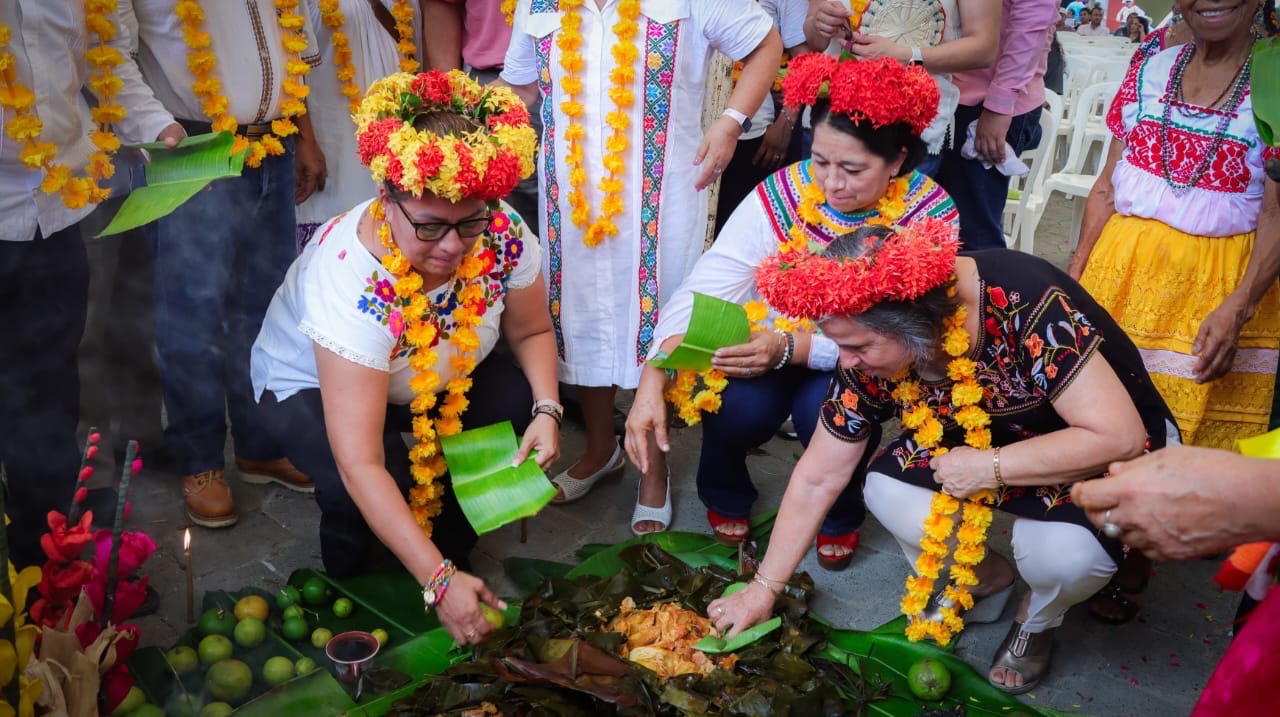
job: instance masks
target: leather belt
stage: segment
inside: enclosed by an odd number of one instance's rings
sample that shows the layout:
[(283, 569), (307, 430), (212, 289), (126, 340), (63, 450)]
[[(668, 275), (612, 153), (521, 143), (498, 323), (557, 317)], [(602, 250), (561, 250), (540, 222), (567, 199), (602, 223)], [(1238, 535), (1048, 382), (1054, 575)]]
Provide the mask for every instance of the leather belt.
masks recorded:
[[(272, 133), (272, 121), (258, 123), (237, 125), (236, 133), (249, 138), (258, 138)], [(179, 123), (184, 127), (189, 134), (204, 134), (212, 131), (211, 123), (197, 120), (178, 119)]]

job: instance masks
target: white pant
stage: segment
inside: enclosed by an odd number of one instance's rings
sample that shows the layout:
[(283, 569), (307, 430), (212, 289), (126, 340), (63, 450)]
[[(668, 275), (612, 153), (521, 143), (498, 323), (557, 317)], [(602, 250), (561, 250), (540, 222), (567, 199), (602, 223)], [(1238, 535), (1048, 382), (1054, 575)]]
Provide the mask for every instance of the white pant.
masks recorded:
[[(1028, 632), (1037, 633), (1060, 625), (1067, 609), (1090, 597), (1105, 585), (1118, 567), (1089, 530), (1077, 524), (1019, 518), (1013, 523), (1012, 544), (1017, 570), (1032, 589), (1025, 628)], [(913, 567), (921, 552), (922, 526), (930, 510), (934, 492), (890, 477), (877, 471), (867, 475), (864, 493), (865, 504), (876, 517), (896, 538)]]

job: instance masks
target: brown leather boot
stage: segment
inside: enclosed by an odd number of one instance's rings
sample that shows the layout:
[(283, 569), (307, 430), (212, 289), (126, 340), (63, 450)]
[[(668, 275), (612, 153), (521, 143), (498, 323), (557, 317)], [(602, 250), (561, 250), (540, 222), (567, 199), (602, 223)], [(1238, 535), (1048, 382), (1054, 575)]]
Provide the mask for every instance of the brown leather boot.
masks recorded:
[(286, 458), (281, 458), (268, 461), (252, 461), (236, 457), (236, 462), (239, 472), (240, 480), (250, 483), (259, 484), (274, 483), (294, 491), (304, 493), (314, 493), (315, 487), (312, 481)]
[(183, 477), (185, 499), (189, 521), (197, 525), (208, 528), (220, 528), (234, 525), (238, 519), (231, 490), (225, 481), (223, 469), (215, 469)]

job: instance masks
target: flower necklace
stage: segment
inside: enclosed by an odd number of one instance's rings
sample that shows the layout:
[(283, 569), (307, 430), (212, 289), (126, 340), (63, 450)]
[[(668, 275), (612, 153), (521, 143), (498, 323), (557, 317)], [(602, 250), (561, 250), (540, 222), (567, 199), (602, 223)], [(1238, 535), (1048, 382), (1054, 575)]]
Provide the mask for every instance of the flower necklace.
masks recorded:
[[(480, 324), (487, 305), (482, 278), (487, 265), (480, 255), (494, 250), (489, 244), (495, 241), (488, 231), (485, 240), (463, 259), (447, 296), (438, 306), (429, 306), (423, 291), (423, 278), (409, 263), (392, 238), (384, 200), (370, 204), (370, 216), (378, 224), (377, 236), (388, 253), (381, 257), (382, 266), (395, 277), (394, 290), (400, 301), (404, 302), (405, 340), (415, 351), (408, 359), (414, 374), (408, 382), (415, 395), (409, 406), (413, 413), (412, 430), (417, 442), (410, 451), (411, 470), (416, 486), (410, 489), (408, 502), (413, 515), (427, 537), (431, 537), (433, 519), (441, 512), (443, 489), (437, 480), (448, 469), (438, 440), (440, 436), (457, 435), (462, 429), (460, 417), (469, 405), (466, 395), (472, 384), (470, 376), (476, 365), (476, 353), (481, 344), (475, 329)], [(438, 356), (435, 348), (443, 336), (458, 352), (449, 360), (453, 378), (446, 383), (446, 396), (434, 421), (427, 415), (436, 405), (440, 377), (435, 368)], [(439, 308), (456, 304), (451, 316), (457, 324), (450, 335), (441, 330)]]
[(323, 23), (332, 31), (331, 42), (334, 49), (333, 60), (341, 94), (348, 98), (350, 111), (354, 114), (358, 111), (360, 104), (360, 90), (353, 80), (356, 73), (353, 63), (353, 55), (350, 48), (349, 39), (344, 30), (345, 17), (340, 7), (339, 0), (319, 0), (318, 6)]
[(511, 26), (514, 24), (514, 16), (517, 3), (517, 0), (501, 0), (500, 9), (508, 25)]
[(410, 0), (394, 0), (390, 13), (396, 21), (396, 28), (398, 39), (397, 48), (401, 55), (399, 65), (401, 72), (416, 73), (421, 65), (416, 59), (417, 48), (414, 38), (413, 23), (415, 14)]
[[(819, 208), (826, 203), (825, 194), (816, 180), (811, 179), (800, 188), (801, 201), (797, 208), (797, 220), (787, 231), (788, 241), (783, 242), (780, 253), (813, 252), (806, 227), (819, 225), (842, 231), (842, 227), (831, 224)], [(883, 195), (872, 210), (875, 214), (864, 221), (868, 224), (891, 226), (906, 214), (906, 198), (909, 194), (910, 182), (909, 175), (890, 180)]]
[[(962, 501), (941, 492), (935, 494), (923, 526), (922, 552), (916, 563), (917, 576), (907, 577), (900, 610), (911, 619), (904, 634), (913, 642), (928, 636), (944, 647), (965, 626), (955, 607), (972, 608), (974, 601), (968, 588), (979, 583), (974, 568), (985, 556), (987, 531), (993, 518), (989, 503), (995, 502), (994, 492), (980, 491), (964, 502), (961, 524), (956, 533), (957, 544), (950, 569), (951, 584), (943, 588), (950, 605), (941, 609), (942, 620), (934, 622), (921, 618), (933, 592), (935, 583), (950, 552), (949, 542)], [(953, 418), (965, 431), (965, 444), (984, 451), (991, 447), (990, 417), (979, 405), (984, 393), (976, 375), (977, 363), (965, 356), (969, 348), (969, 334), (964, 325), (968, 311), (961, 305), (944, 323), (942, 350), (951, 357), (947, 367), (947, 375), (954, 383), (951, 390), (951, 404), (957, 408)], [(944, 428), (928, 404), (918, 381), (906, 379), (904, 372), (890, 395), (902, 407), (903, 428), (914, 431), (917, 445), (922, 449), (933, 449), (933, 456), (944, 455), (949, 449), (940, 445)]]
[[(1170, 80), (1160, 124), (1160, 164), (1163, 177), (1177, 195), (1181, 195), (1198, 183), (1207, 172), (1215, 159), (1231, 122), (1243, 100), (1248, 87), (1251, 72), (1252, 52), (1248, 55), (1230, 84), (1205, 112), (1188, 112), (1183, 101), (1183, 76), (1197, 46), (1194, 41), (1187, 43), (1177, 57)], [(1194, 117), (1205, 117), (1214, 112), (1220, 113), (1220, 118), (1213, 134), (1211, 144), (1186, 182), (1175, 180), (1171, 169), (1173, 145), (1169, 137), (1169, 130), (1172, 123), (1172, 106), (1179, 103), (1181, 112)], [(1211, 108), (1220, 102), (1229, 88), (1231, 94), (1219, 111)]]
[(15, 59), (8, 49), (12, 34), (9, 27), (0, 23), (0, 106), (10, 111), (10, 118), (5, 124), (5, 132), (12, 140), (23, 143), (19, 158), (28, 169), (42, 169), (45, 175), (39, 186), (47, 194), (58, 193), (64, 205), (72, 210), (105, 200), (110, 194), (110, 190), (99, 186), (99, 182), (110, 178), (114, 173), (113, 156), (122, 144), (109, 125), (124, 120), (127, 110), (115, 100), (124, 83), (113, 72), (114, 67), (124, 62), (123, 53), (105, 43), (115, 37), (118, 27), (108, 18), (117, 12), (117, 0), (98, 0), (85, 3), (85, 23), (87, 31), (96, 36), (96, 43), (86, 51), (86, 61), (93, 70), (86, 84), (98, 99), (98, 106), (91, 108), (91, 119), (97, 126), (89, 135), (95, 149), (89, 156), (86, 177), (73, 176), (71, 167), (54, 162), (58, 149), (54, 144), (38, 140), (44, 125), (32, 109), (36, 99), (33, 91), (19, 83)]
[[(275, 0), (283, 47), (287, 54), (285, 69), (286, 75), (281, 84), (281, 118), (271, 122), (271, 133), (252, 140), (238, 133), (230, 153), (234, 154), (247, 150), (245, 165), (258, 168), (265, 157), (283, 155), (284, 148), (280, 140), (298, 132), (298, 128), (290, 118), (307, 113), (303, 100), (310, 90), (302, 81), (311, 68), (299, 55), (307, 49), (307, 41), (302, 33), (306, 20), (296, 12), (300, 0)], [(238, 124), (234, 116), (228, 114), (229, 100), (221, 91), (221, 82), (217, 76), (217, 56), (211, 49), (212, 37), (202, 29), (206, 15), (198, 0), (179, 0), (174, 11), (182, 24), (183, 41), (189, 47), (187, 65), (193, 76), (192, 92), (201, 103), (202, 111), (210, 118), (212, 131), (236, 132)]]
[[(713, 367), (701, 372), (690, 369), (676, 371), (674, 378), (664, 390), (664, 398), (674, 406), (678, 415), (689, 427), (701, 423), (702, 413), (717, 413), (721, 407), (721, 394), (727, 386), (727, 378), (723, 372)], [(744, 305), (748, 321), (752, 327), (752, 332), (768, 330), (766, 322), (769, 311), (763, 301), (751, 300)]]
[(607, 114), (606, 121), (613, 131), (605, 142), (605, 154), (601, 161), (605, 173), (598, 186), (603, 195), (600, 204), (600, 216), (594, 220), (582, 187), (586, 180), (582, 142), (586, 132), (580, 121), (585, 109), (578, 98), (584, 86), (580, 74), (585, 65), (581, 52), (581, 10), (584, 0), (561, 0), (560, 5), (563, 15), (556, 41), (564, 74), (560, 82), (564, 96), (559, 108), (569, 120), (565, 133), (567, 148), (565, 163), (569, 173), (571, 218), (575, 226), (585, 229), (583, 241), (589, 247), (598, 246), (605, 238), (619, 233), (613, 217), (623, 212), (622, 190), (625, 165), (624, 154), (630, 144), (626, 133), (630, 124), (629, 109), (635, 101), (631, 86), (635, 76), (634, 63), (639, 54), (634, 39), (638, 32), (640, 0), (621, 0), (618, 9), (619, 19), (612, 27), (616, 39), (611, 51), (614, 62), (610, 75), (611, 86), (608, 92), (615, 109)]

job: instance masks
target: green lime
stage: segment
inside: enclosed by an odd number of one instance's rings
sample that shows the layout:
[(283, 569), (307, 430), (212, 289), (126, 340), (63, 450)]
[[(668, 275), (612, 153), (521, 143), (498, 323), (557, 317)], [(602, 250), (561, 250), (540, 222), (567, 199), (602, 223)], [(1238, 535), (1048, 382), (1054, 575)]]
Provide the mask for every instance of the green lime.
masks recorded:
[(311, 633), (310, 640), (313, 647), (320, 649), (324, 649), (327, 644), (333, 637), (333, 633), (329, 629), (322, 627), (318, 627)]
[(349, 616), (354, 609), (354, 605), (351, 600), (345, 597), (341, 597), (334, 601), (332, 608), (334, 615), (339, 618), (345, 618)]
[(206, 675), (205, 686), (211, 696), (218, 700), (234, 703), (238, 703), (248, 696), (252, 687), (253, 675), (249, 667), (244, 662), (234, 659), (224, 659), (212, 665)]
[(224, 635), (217, 634), (204, 637), (200, 642), (197, 649), (199, 659), (202, 664), (209, 665), (231, 657), (234, 649), (232, 641)]
[(234, 638), (236, 643), (242, 647), (251, 648), (261, 643), (265, 637), (266, 628), (263, 622), (258, 618), (249, 616), (242, 619), (238, 622), (234, 630)]
[(233, 713), (234, 709), (231, 705), (225, 702), (212, 702), (204, 706), (199, 713), (198, 717), (227, 717)]
[(371, 631), (372, 636), (377, 640), (379, 646), (385, 646), (389, 639), (389, 633), (384, 629), (378, 628)]
[(944, 664), (937, 660), (929, 658), (924, 658), (913, 664), (909, 669), (907, 676), (908, 686), (913, 695), (920, 699), (932, 701), (941, 699), (947, 693), (951, 686), (952, 679), (949, 671)]
[(166, 717), (164, 710), (155, 705), (147, 703), (139, 706), (129, 713), (127, 717)]
[(286, 620), (292, 617), (301, 618), (305, 618), (304, 609), (300, 604), (294, 604), (284, 609), (282, 615), (282, 619)]
[(131, 687), (125, 697), (110, 714), (113, 717), (118, 717), (130, 712), (146, 703), (146, 694), (136, 685)]
[(319, 668), (315, 660), (310, 657), (301, 657), (295, 664), (295, 670), (296, 674), (301, 675), (307, 674)]
[(165, 660), (174, 671), (180, 676), (184, 675), (196, 669), (199, 663), (199, 658), (197, 652), (193, 648), (186, 646), (177, 646), (165, 653)]
[(294, 662), (287, 657), (281, 656), (273, 656), (264, 663), (262, 670), (262, 678), (268, 685), (275, 686), (287, 681), (295, 676), (295, 669)]
[(164, 711), (167, 717), (196, 717), (200, 706), (197, 696), (185, 692), (175, 694), (165, 703)]
[(490, 623), (495, 628), (499, 629), (503, 627), (505, 623), (505, 616), (503, 612), (483, 603), (480, 605), (483, 618)]
[(305, 581), (301, 592), (305, 603), (311, 606), (318, 606), (327, 603), (330, 598), (330, 589), (327, 583), (322, 579), (318, 577), (312, 577)]
[(284, 620), (282, 627), (282, 634), (288, 639), (292, 641), (299, 641), (305, 638), (308, 633), (308, 626), (305, 620), (300, 617), (291, 617)]
[(280, 589), (276, 596), (276, 603), (278, 608), (283, 610), (297, 603), (301, 600), (301, 595), (299, 591), (295, 586), (287, 585)]
[(215, 634), (231, 636), (237, 621), (233, 613), (221, 608), (213, 608), (203, 612), (198, 623), (199, 630), (202, 635), (211, 635)]

